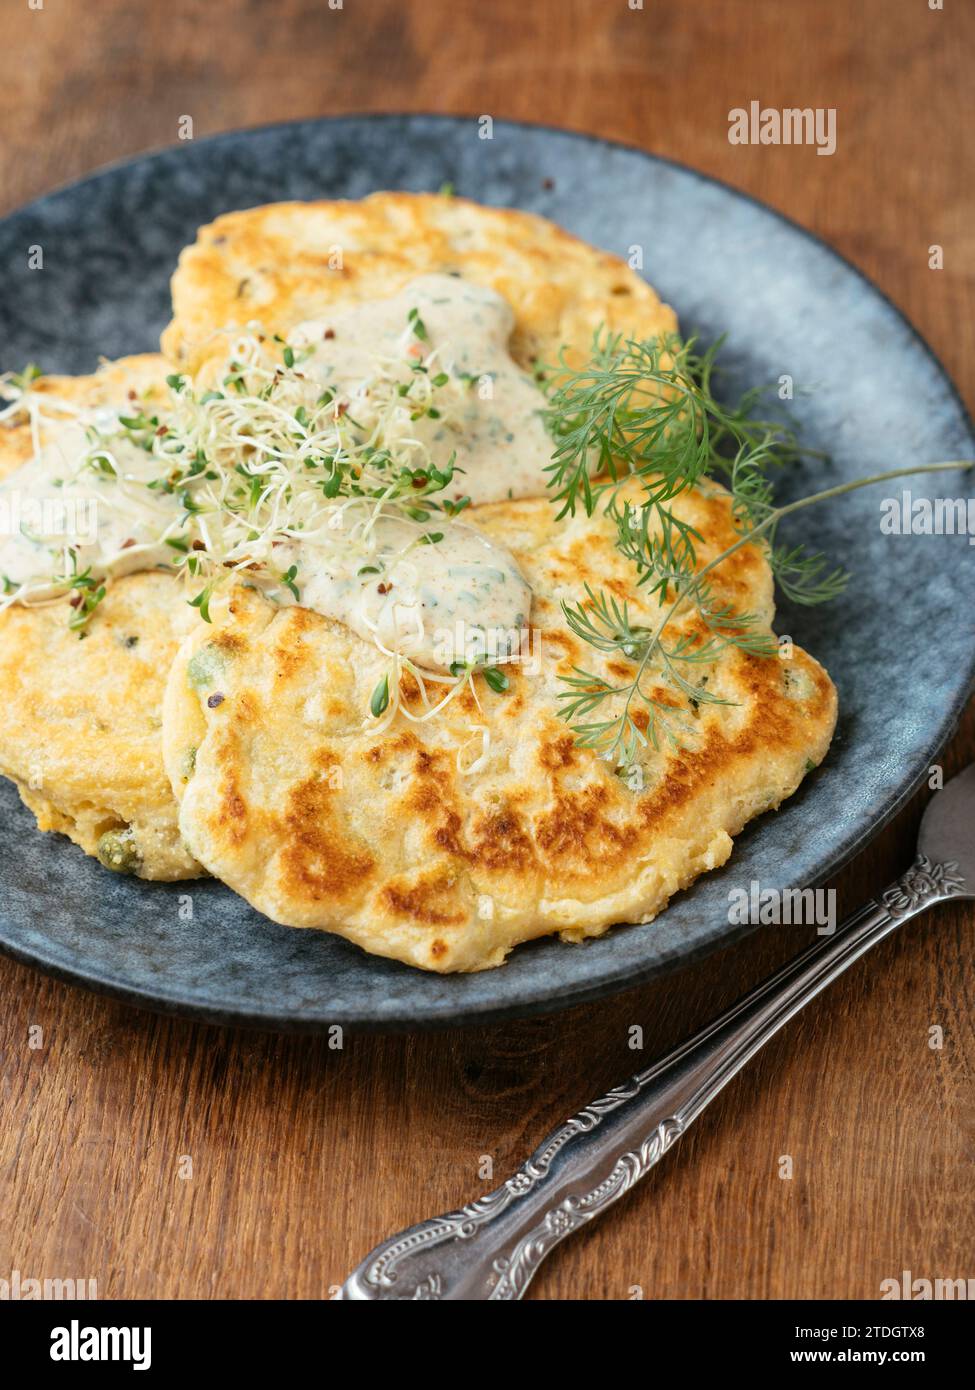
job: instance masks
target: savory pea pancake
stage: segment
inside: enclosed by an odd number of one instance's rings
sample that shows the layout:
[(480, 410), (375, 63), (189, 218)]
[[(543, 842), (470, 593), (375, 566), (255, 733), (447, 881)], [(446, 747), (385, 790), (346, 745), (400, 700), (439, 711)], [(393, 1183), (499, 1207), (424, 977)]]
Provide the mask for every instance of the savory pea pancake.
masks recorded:
[[(183, 879), (203, 872), (180, 839), (174, 802), (161, 756), (161, 704), (165, 678), (179, 643), (197, 620), (178, 582), (167, 574), (146, 572), (130, 575), (111, 585), (83, 639), (68, 627), (67, 599), (35, 607), (14, 605), (0, 613), (0, 773), (12, 779), (43, 830), (60, 831), (111, 868), (150, 879)], [(78, 405), (120, 404), (159, 387), (168, 371), (162, 358), (152, 355), (110, 362), (92, 377), (42, 379), (33, 390)], [(0, 477), (30, 460), (34, 451), (30, 428), (24, 422), (0, 431)]]
[(183, 251), (172, 284), (174, 318), (162, 337), (162, 350), (172, 361), (190, 372), (227, 351), (224, 329), (257, 321), (270, 332), (285, 333), (304, 320), (315, 320), (349, 303), (393, 297), (415, 278), (433, 273), (458, 275), (500, 293), (515, 313), (511, 355), (524, 370), (539, 361), (554, 362), (564, 346), (570, 363), (586, 359), (597, 327), (646, 338), (676, 331), (676, 315), (626, 262), (575, 238), (542, 217), (517, 210), (489, 208), (457, 197), (386, 191), (359, 200), (274, 204), (226, 214), (200, 229), (196, 242)]
[[(586, 581), (628, 603), (632, 622), (655, 626), (661, 611), (635, 584), (633, 566), (615, 549), (616, 528), (605, 515), (557, 518), (546, 498), (485, 505), (468, 514), (468, 524), (509, 549), (532, 590), (530, 654), (523, 665), (506, 665), (507, 690), (491, 689), (481, 674), (433, 718), (418, 722), (427, 709), (413, 674), (399, 677), (401, 707), (370, 714), (370, 702), (389, 667), (388, 658), (342, 623), (298, 606), (280, 608), (243, 586), (213, 611), (214, 627), (194, 631), (174, 661), (164, 701), (164, 753), (186, 842), (198, 860), (269, 917), (286, 925), (332, 930), (370, 951), (434, 971), (472, 971), (499, 965), (516, 943), (556, 931), (570, 941), (601, 934), (613, 923), (652, 920), (674, 893), (729, 857), (733, 836), (753, 817), (780, 804), (826, 754), (836, 717), (836, 694), (827, 673), (800, 649), (765, 658), (731, 645), (711, 664), (692, 667), (695, 680), (726, 705), (659, 692), (681, 740), (646, 743), (625, 770), (580, 746), (559, 712), (560, 677), (579, 667), (623, 685), (635, 674), (632, 662), (599, 653), (570, 630), (560, 604), (582, 600)], [(773, 579), (761, 549), (748, 545), (714, 572), (714, 598), (755, 615), (758, 630), (771, 630)], [(728, 493), (709, 485), (678, 497), (674, 509), (701, 532), (696, 561), (701, 566), (736, 540)], [(676, 617), (673, 634), (705, 634), (700, 617), (690, 609)], [(635, 721), (646, 729), (646, 710), (635, 708)]]

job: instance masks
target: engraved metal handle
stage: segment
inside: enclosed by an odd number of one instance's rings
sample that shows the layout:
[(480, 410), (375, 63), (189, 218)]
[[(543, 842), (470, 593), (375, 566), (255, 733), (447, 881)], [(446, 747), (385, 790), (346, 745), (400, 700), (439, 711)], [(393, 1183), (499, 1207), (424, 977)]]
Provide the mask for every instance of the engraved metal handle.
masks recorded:
[(638, 1182), (750, 1058), (795, 1014), (848, 967), (904, 921), (966, 888), (955, 863), (934, 863), (920, 854), (911, 869), (847, 920), (831, 936), (820, 939), (732, 1006), (729, 1010), (647, 1070), (585, 1107), (547, 1138), (518, 1172), (497, 1190), (458, 1211), (417, 1224), (376, 1247), (345, 1282), (342, 1299), (430, 1299), (519, 1300), (543, 1259), (562, 1239), (598, 1215)]

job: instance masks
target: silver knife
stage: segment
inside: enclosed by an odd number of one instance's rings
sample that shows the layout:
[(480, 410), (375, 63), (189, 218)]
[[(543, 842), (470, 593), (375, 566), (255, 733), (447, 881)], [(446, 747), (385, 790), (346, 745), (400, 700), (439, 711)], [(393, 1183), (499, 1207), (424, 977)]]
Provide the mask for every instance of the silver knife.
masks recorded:
[(915, 863), (890, 886), (847, 919), (834, 934), (819, 939), (702, 1030), (650, 1067), (585, 1107), (554, 1131), (503, 1186), (457, 1211), (419, 1223), (379, 1244), (346, 1280), (338, 1297), (347, 1300), (397, 1299), (520, 1300), (545, 1256), (570, 1234), (602, 1213), (638, 1182), (733, 1077), (778, 1030), (854, 962), (903, 923), (950, 897), (975, 898), (975, 763), (936, 793), (923, 814)]

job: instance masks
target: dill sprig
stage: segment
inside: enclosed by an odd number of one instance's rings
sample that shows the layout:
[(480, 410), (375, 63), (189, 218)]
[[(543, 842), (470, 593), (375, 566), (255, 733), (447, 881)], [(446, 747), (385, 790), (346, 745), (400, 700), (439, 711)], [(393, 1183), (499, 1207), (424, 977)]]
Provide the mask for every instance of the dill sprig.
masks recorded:
[[(568, 368), (564, 358), (542, 374), (549, 381), (547, 423), (556, 443), (550, 470), (551, 498), (560, 518), (582, 506), (590, 516), (599, 506), (616, 526), (616, 548), (634, 565), (637, 588), (664, 610), (653, 626), (634, 622), (628, 605), (586, 584), (584, 600), (561, 605), (573, 633), (606, 658), (623, 658), (634, 666), (632, 678), (617, 682), (579, 666), (563, 678), (560, 713), (573, 728), (578, 742), (624, 768), (632, 764), (642, 746), (658, 747), (661, 734), (676, 746), (693, 734), (693, 718), (702, 704), (730, 704), (707, 687), (711, 668), (730, 647), (768, 658), (778, 650), (776, 635), (760, 626), (758, 615), (736, 612), (716, 596), (711, 581), (714, 571), (745, 545), (759, 543), (783, 592), (796, 603), (811, 605), (828, 601), (843, 591), (849, 576), (802, 546), (777, 543), (777, 527), (784, 517), (807, 506), (892, 477), (973, 466), (962, 460), (892, 471), (842, 484), (785, 505), (776, 505), (767, 470), (806, 455), (792, 431), (762, 413), (763, 388), (750, 389), (730, 408), (714, 397), (712, 385), (719, 342), (703, 353), (673, 337), (643, 341), (596, 333), (591, 360), (581, 369)], [(729, 489), (738, 540), (699, 569), (696, 547), (704, 538), (671, 504), (682, 493), (716, 474)], [(623, 485), (635, 476), (644, 484), (641, 502), (619, 498)], [(684, 631), (674, 632), (674, 618), (689, 611), (699, 620)], [(589, 718), (605, 709), (612, 702), (605, 718)]]
[[(546, 419), (556, 443), (548, 481), (560, 517), (582, 506), (590, 516), (600, 504), (617, 526), (617, 547), (636, 564), (638, 585), (663, 605), (671, 585), (684, 582), (696, 565), (696, 545), (703, 537), (670, 506), (674, 499), (706, 478), (717, 476), (731, 489), (736, 523), (743, 527), (763, 520), (775, 503), (766, 470), (790, 464), (815, 452), (801, 447), (794, 431), (761, 410), (766, 388), (751, 388), (730, 406), (714, 395), (713, 386), (722, 339), (700, 353), (693, 338), (683, 344), (674, 334), (644, 342), (596, 332), (590, 362), (581, 369), (568, 369), (563, 353), (559, 365), (542, 373), (552, 383)], [(769, 544), (767, 557), (785, 592), (801, 602), (817, 602), (838, 592), (844, 580), (838, 571), (824, 576), (822, 557)], [(624, 483), (635, 475), (643, 480), (644, 496), (640, 507), (617, 499)]]
[[(633, 679), (618, 686), (578, 667), (564, 681), (562, 716), (570, 721), (593, 712), (609, 695), (622, 697), (622, 710), (605, 720), (573, 725), (579, 743), (624, 767), (632, 763), (642, 746), (659, 746), (659, 731), (675, 744), (691, 727), (683, 716), (682, 695), (695, 710), (700, 703), (731, 704), (706, 689), (706, 680), (690, 681), (681, 669), (681, 664), (711, 665), (729, 645), (758, 656), (773, 656), (778, 649), (775, 634), (756, 630), (756, 615), (735, 613), (715, 600), (707, 577), (745, 545), (769, 538), (783, 517), (815, 504), (867, 486), (910, 475), (975, 468), (975, 461), (959, 460), (892, 470), (837, 485), (790, 503), (770, 508), (762, 519), (741, 534), (736, 541), (678, 586), (676, 596), (653, 629), (631, 624), (627, 608), (586, 586), (586, 602), (561, 605), (569, 626), (578, 636), (605, 654), (617, 653), (638, 664)], [(800, 602), (811, 604), (834, 598), (847, 578), (838, 570), (820, 578), (823, 558), (778, 548), (791, 565), (783, 586)], [(681, 634), (668, 646), (665, 635), (678, 612), (686, 604), (694, 606), (710, 635)], [(634, 720), (634, 707), (645, 710), (644, 729)], [(665, 695), (658, 693), (657, 682), (665, 687)]]
[(714, 471), (727, 471), (738, 451), (780, 464), (792, 461), (802, 452), (792, 430), (758, 412), (765, 389), (753, 387), (732, 407), (717, 400), (711, 388), (722, 338), (703, 352), (697, 351), (695, 338), (682, 343), (676, 335), (640, 341), (598, 331), (594, 337), (591, 358), (583, 368), (569, 368), (563, 351), (557, 364), (543, 368), (540, 376), (547, 385), (548, 405), (544, 416), (555, 441), (549, 483), (560, 516), (573, 513), (580, 504), (591, 515), (598, 499), (635, 473), (647, 477), (648, 500), (663, 503)]

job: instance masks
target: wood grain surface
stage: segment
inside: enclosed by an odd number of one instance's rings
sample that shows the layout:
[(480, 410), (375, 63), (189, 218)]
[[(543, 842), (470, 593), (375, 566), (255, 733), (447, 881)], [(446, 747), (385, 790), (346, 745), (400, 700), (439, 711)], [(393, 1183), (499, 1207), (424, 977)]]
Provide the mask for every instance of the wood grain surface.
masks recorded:
[[(170, 0), (166, 3), (7, 0), (0, 56), (0, 201), (3, 211), (106, 162), (174, 142), (180, 115), (193, 115), (196, 136), (267, 121), (370, 110), (429, 110), (541, 121), (623, 139), (726, 179), (818, 232), (865, 271), (905, 310), (943, 359), (971, 406), (975, 363), (975, 223), (972, 207), (975, 6), (947, 0), (939, 12), (923, 0), (646, 0), (642, 11), (621, 0), (347, 0), (336, 10), (325, 0)], [(97, 1278), (100, 1297), (325, 1297), (376, 1241), (404, 1225), (454, 1206), (495, 1186), (557, 1122), (697, 1026), (804, 944), (798, 928), (770, 928), (672, 978), (556, 1017), (476, 1031), (413, 1037), (347, 1037), (341, 1051), (318, 1040), (230, 1032), (147, 1015), (0, 960), (0, 1276)], [(904, 929), (851, 971), (771, 1044), (634, 1193), (549, 1259), (531, 1292), (537, 1298), (878, 1297), (885, 1276), (975, 1276), (971, 1193), (975, 1114), (971, 907), (954, 906)], [(766, 105), (836, 108), (838, 147), (828, 159), (806, 148), (728, 145), (728, 111), (755, 99)], [(910, 860), (923, 793), (839, 880), (840, 909), (855, 907)], [(943, 758), (948, 772), (975, 756), (975, 723), (970, 714)], [(928, 247), (944, 246), (944, 269), (928, 269)], [(643, 1027), (643, 1051), (629, 1049), (630, 1028)], [(929, 1047), (931, 1028), (943, 1028), (943, 1048)]]

